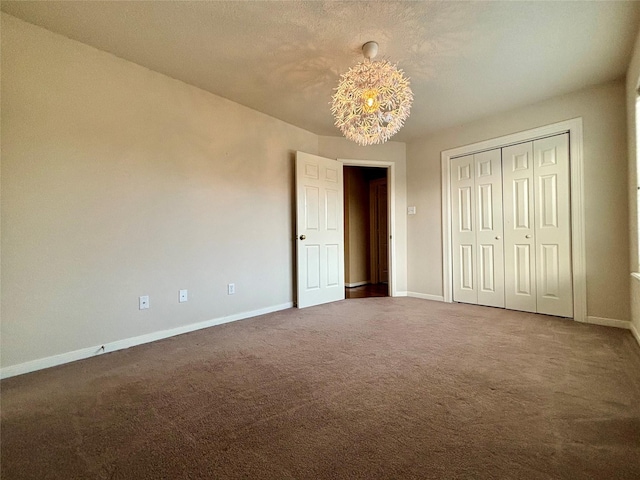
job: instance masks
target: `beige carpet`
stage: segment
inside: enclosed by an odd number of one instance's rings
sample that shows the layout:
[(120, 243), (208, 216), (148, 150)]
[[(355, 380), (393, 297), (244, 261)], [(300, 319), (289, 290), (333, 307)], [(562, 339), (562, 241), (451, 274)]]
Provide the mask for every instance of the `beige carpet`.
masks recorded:
[(408, 298), (373, 298), (349, 300), (303, 310), (293, 309), (209, 329), (2, 381), (1, 479), (198, 479), (202, 478), (301, 479), (409, 479), (416, 478), (611, 479), (640, 479), (640, 348), (628, 331), (582, 324), (557, 318), (474, 306), (451, 305)]

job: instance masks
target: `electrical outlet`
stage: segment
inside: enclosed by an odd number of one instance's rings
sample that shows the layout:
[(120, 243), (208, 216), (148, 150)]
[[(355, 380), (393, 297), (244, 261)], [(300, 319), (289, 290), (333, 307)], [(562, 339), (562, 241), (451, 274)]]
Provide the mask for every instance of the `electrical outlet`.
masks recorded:
[(150, 304), (149, 301), (149, 296), (140, 296), (139, 299), (139, 309), (141, 310), (145, 309), (149, 309)]
[(179, 290), (179, 301), (180, 303), (187, 302), (188, 300), (188, 292), (185, 288), (185, 290)]
[(235, 294), (235, 285), (234, 283), (230, 283), (229, 285), (228, 283), (228, 295), (232, 295)]

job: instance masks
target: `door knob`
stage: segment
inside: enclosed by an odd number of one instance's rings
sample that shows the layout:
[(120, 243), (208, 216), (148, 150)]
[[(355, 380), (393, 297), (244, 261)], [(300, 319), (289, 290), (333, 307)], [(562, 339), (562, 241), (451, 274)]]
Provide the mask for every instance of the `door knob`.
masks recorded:
[(300, 240), (305, 240), (306, 238), (306, 236), (304, 235), (300, 235)]
[(501, 238), (499, 235), (495, 237), (496, 240), (500, 240)]
[(525, 235), (525, 238), (529, 238), (533, 237), (529, 234)]

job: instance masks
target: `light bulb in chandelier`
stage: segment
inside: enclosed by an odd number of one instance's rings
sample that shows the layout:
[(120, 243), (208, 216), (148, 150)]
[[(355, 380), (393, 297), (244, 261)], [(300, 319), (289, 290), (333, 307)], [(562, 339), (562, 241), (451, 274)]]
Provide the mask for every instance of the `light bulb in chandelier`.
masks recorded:
[(377, 100), (378, 92), (375, 90), (368, 90), (362, 95), (363, 103), (363, 110), (367, 113), (373, 113), (379, 110), (380, 105)]

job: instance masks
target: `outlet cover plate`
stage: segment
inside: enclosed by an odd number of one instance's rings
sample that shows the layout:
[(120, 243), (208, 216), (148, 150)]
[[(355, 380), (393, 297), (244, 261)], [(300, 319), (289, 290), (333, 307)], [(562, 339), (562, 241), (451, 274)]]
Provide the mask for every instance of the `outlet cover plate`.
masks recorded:
[(145, 296), (140, 296), (139, 299), (139, 309), (141, 310), (145, 309), (149, 309), (150, 304), (149, 301), (149, 296), (147, 295)]
[(179, 290), (179, 302), (182, 303), (187, 302), (188, 300), (188, 290), (184, 289), (186, 290)]

